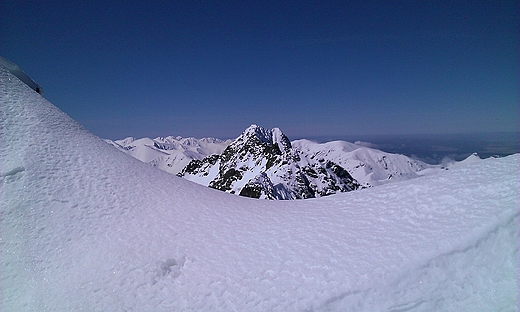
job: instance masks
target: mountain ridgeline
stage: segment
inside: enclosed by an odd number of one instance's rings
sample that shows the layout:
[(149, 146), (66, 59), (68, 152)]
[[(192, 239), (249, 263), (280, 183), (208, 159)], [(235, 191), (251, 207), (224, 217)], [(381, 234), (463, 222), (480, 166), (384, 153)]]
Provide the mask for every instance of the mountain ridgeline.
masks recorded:
[(139, 139), (129, 138), (115, 141), (105, 140), (110, 144), (122, 151), (140, 160), (160, 169), (200, 184), (230, 193), (254, 198), (277, 199), (301, 199), (319, 197), (378, 185), (386, 183), (418, 177), (421, 171), (434, 166), (410, 158), (404, 155), (387, 153), (379, 150), (343, 141), (319, 143), (303, 139), (292, 141), (278, 128), (268, 129), (253, 125), (248, 128), (236, 139), (224, 141), (212, 138), (195, 139), (169, 136), (153, 139), (145, 138)]
[(231, 140), (224, 141), (213, 138), (202, 138), (202, 139), (167, 136), (168, 137), (158, 137), (154, 139), (146, 138), (136, 139), (132, 137), (114, 141), (110, 140), (104, 140), (109, 144), (137, 159), (172, 174), (178, 174), (192, 159), (202, 159), (207, 156), (220, 153), (231, 143)]

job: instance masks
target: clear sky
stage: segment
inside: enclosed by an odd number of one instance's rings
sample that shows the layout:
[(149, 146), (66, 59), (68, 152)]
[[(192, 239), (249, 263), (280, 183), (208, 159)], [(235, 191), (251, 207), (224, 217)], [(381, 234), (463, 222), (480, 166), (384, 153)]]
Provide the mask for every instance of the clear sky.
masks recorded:
[(292, 139), (318, 136), (336, 138), (348, 135), (456, 133), (506, 131), (519, 130), (519, 31), (519, 2), (506, 0), (478, 1), (145, 1), (92, 1), (3, 1), (0, 8), (0, 55), (14, 62), (43, 87), (46, 98), (98, 136), (112, 139), (174, 135), (201, 137), (235, 138), (252, 123), (268, 128), (279, 127)]

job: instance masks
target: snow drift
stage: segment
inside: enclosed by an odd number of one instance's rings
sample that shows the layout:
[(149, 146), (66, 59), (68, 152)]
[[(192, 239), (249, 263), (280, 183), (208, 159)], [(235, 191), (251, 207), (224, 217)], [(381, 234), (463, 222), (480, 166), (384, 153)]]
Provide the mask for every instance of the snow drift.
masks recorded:
[(499, 159), (488, 159), (439, 171), (411, 180), (305, 201), (264, 201), (235, 196), (204, 187), (155, 169), (115, 149), (91, 134), (0, 66), (0, 197), (1, 245), (0, 311), (127, 311), (168, 311), (191, 310), (222, 311), (301, 311), (305, 310), (376, 311), (512, 311), (518, 309), (519, 154)]

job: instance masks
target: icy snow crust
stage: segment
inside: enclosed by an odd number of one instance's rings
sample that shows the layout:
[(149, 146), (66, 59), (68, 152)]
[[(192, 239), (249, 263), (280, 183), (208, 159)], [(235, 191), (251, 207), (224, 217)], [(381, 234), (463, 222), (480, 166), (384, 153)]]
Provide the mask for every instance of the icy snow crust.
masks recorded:
[(518, 309), (519, 154), (499, 159), (487, 159), (411, 180), (306, 201), (262, 201), (236, 196), (204, 187), (153, 168), (115, 149), (91, 134), (0, 66), (0, 184), (1, 248), (0, 311), (165, 311), (194, 310), (217, 311), (463, 311), (513, 311)]

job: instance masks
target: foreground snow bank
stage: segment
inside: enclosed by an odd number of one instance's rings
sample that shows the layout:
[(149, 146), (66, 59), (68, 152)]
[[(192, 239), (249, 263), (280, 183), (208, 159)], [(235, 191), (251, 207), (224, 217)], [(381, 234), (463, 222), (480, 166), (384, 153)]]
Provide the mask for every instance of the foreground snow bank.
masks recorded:
[(231, 195), (204, 187), (155, 169), (115, 149), (91, 134), (0, 66), (0, 191), (1, 243), (0, 311), (126, 311), (167, 311), (190, 310), (225, 311), (277, 311), (326, 310), (355, 311), (515, 311), (518, 307), (519, 154), (499, 159), (488, 159), (407, 181), (307, 201), (277, 202), (256, 200)]

